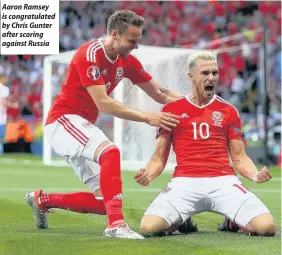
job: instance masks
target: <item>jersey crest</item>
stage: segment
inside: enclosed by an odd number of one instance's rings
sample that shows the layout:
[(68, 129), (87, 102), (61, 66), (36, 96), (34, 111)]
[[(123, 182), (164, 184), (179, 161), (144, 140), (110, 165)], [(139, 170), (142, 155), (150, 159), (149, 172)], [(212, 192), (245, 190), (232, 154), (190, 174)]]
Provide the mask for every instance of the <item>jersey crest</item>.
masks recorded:
[(212, 114), (212, 119), (216, 121), (222, 121), (223, 117), (221, 112), (217, 111), (214, 111)]
[(123, 67), (118, 67), (116, 70), (116, 80), (119, 80), (123, 78), (124, 70), (123, 72)]

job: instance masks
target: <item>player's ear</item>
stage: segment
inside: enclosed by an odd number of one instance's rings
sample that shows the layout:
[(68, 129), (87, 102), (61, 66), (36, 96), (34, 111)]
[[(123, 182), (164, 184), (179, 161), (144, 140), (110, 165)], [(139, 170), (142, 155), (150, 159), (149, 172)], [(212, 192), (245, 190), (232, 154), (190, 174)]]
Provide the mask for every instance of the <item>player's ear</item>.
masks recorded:
[(118, 34), (119, 34), (118, 30), (113, 30), (111, 34), (111, 35), (115, 41), (116, 40), (118, 39)]
[(193, 73), (189, 72), (188, 71), (188, 76), (191, 81), (193, 80)]

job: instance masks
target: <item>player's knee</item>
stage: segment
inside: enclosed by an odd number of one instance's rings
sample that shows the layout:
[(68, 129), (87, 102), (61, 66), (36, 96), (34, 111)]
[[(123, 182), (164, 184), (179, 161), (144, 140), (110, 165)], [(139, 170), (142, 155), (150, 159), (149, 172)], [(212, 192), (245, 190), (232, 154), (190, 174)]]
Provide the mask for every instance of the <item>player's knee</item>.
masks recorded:
[(266, 224), (262, 225), (256, 228), (255, 231), (251, 232), (254, 233), (255, 235), (264, 236), (274, 236), (276, 232), (276, 229), (274, 224)]
[(120, 158), (120, 151), (118, 147), (109, 141), (106, 141), (102, 143), (97, 149), (94, 156), (95, 161), (99, 163), (99, 159), (100, 160), (102, 156), (107, 155), (107, 157), (113, 158)]
[(265, 215), (261, 215), (255, 218), (249, 222), (246, 228), (252, 233), (256, 235), (265, 236), (274, 236), (276, 232), (276, 228), (275, 225), (274, 220), (271, 214), (263, 214)]
[(276, 232), (276, 228), (274, 223), (272, 222), (268, 222), (270, 223), (265, 223), (260, 225), (255, 232), (255, 234), (262, 236), (274, 236)]
[(140, 228), (140, 232), (143, 234), (155, 234), (166, 231), (167, 230), (169, 226), (167, 222), (162, 218), (158, 216), (147, 215), (142, 218)]

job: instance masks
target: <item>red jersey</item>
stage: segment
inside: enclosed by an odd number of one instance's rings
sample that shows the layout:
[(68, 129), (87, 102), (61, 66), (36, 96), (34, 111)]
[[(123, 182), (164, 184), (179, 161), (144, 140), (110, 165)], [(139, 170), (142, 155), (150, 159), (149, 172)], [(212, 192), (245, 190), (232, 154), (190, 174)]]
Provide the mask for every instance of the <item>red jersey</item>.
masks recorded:
[[(228, 175), (234, 175), (235, 173), (229, 162), (228, 145), (230, 140), (235, 139), (242, 140), (241, 122), (237, 109), (219, 96), (215, 95), (211, 101), (207, 105), (199, 107), (191, 102), (187, 96), (181, 98), (165, 105), (162, 110), (164, 112), (170, 112), (180, 116), (180, 123), (174, 129), (172, 133), (172, 143), (173, 149), (176, 154), (177, 165), (173, 175), (175, 177), (214, 177)], [(168, 131), (159, 128), (157, 136)]]
[(98, 116), (98, 109), (86, 88), (86, 87), (104, 85), (106, 86), (108, 96), (121, 80), (125, 77), (131, 80), (133, 84), (149, 82), (152, 78), (143, 68), (141, 63), (134, 56), (130, 55), (126, 58), (122, 58), (118, 56), (115, 60), (111, 60), (106, 54), (101, 37), (100, 39), (81, 45), (75, 53), (69, 65), (66, 77), (59, 94), (55, 98), (47, 119), (45, 124), (49, 124), (55, 121), (64, 114), (76, 114), (94, 123)]

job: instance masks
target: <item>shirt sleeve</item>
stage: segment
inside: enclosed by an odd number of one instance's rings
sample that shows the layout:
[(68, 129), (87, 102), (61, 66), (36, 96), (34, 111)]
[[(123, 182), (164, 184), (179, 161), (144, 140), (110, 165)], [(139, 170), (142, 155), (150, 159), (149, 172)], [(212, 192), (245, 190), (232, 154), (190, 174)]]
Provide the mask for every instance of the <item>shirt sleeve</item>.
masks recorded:
[(142, 65), (138, 59), (132, 55), (129, 55), (127, 58), (127, 63), (125, 71), (125, 77), (131, 80), (133, 84), (144, 83), (149, 82), (152, 78), (150, 74), (144, 70), (144, 69)]
[(244, 141), (243, 140), (243, 133), (241, 125), (241, 121), (238, 110), (234, 108), (232, 108), (232, 109), (230, 112), (230, 116), (228, 132), (228, 139), (230, 140), (235, 139)]
[(96, 58), (96, 62), (87, 61), (86, 56), (86, 50), (82, 48), (79, 48), (76, 53), (73, 60), (73, 65), (75, 65), (75, 67), (80, 77), (81, 82), (84, 87), (99, 85), (105, 85), (105, 83), (101, 74), (99, 61)]

